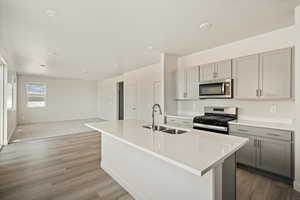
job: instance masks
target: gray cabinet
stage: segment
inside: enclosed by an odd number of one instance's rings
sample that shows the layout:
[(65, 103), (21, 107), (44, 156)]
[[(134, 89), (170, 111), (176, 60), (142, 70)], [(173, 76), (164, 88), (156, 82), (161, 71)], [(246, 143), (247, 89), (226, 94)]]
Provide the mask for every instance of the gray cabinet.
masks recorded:
[(257, 152), (256, 143), (255, 137), (249, 135), (237, 133), (235, 133), (231, 134), (240, 137), (245, 137), (249, 139), (249, 142), (236, 153), (237, 158), (237, 162), (242, 163), (249, 166), (254, 167), (256, 166), (256, 156)]
[(257, 166), (258, 168), (288, 177), (290, 177), (291, 173), (291, 143), (288, 141), (284, 141), (271, 139), (263, 138), (258, 138), (259, 151), (258, 156), (259, 154)]
[(217, 62), (215, 63), (205, 64), (200, 66), (200, 82), (205, 82), (214, 80), (227, 79), (231, 79), (232, 77), (232, 69), (231, 60), (226, 60), (224, 61)]
[(235, 82), (235, 98), (240, 99), (284, 99), (291, 98), (292, 94), (292, 79), (291, 75), (292, 69), (292, 48), (287, 48), (269, 52), (233, 59), (233, 75)]
[(246, 57), (238, 58), (233, 60), (233, 74), (234, 82), (235, 94), (235, 98), (240, 99), (254, 99), (258, 98), (258, 94), (259, 72), (259, 55), (252, 55)]
[(292, 172), (293, 154), (292, 156), (293, 141), (292, 132), (272, 129), (254, 127), (237, 125), (230, 125), (230, 134), (241, 137), (246, 137), (250, 139), (249, 143), (242, 148), (237, 152), (237, 162), (245, 165), (253, 167), (287, 177), (292, 178), (293, 173)]
[(283, 49), (275, 51), (264, 53), (260, 55), (260, 84), (259, 88), (261, 91), (260, 98), (268, 99), (271, 98), (291, 98), (291, 83), (292, 77), (291, 79), (292, 69), (292, 55), (291, 48), (287, 49)]
[(179, 67), (179, 69), (177, 71), (177, 99), (197, 99), (199, 96), (198, 90), (199, 74), (199, 67), (197, 66), (193, 66), (191, 67)]

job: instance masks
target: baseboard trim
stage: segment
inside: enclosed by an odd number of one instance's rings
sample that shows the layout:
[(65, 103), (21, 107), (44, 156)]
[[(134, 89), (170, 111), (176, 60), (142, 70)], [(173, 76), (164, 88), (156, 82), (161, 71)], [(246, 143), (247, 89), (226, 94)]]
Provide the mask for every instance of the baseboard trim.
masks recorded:
[(299, 192), (300, 192), (300, 183), (297, 183), (295, 180), (294, 183), (294, 189)]
[(106, 172), (116, 181), (129, 193), (136, 199), (143, 200), (149, 200), (142, 194), (141, 194), (132, 187), (127, 181), (122, 178), (121, 177), (116, 171), (117, 170), (112, 169), (112, 167), (110, 167), (108, 163), (101, 161), (101, 168)]

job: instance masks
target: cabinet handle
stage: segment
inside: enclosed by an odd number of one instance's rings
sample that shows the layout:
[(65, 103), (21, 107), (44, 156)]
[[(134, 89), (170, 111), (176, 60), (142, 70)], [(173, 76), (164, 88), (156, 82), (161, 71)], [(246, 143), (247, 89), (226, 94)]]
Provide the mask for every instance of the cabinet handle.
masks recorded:
[(267, 135), (279, 137), (281, 135), (272, 133), (267, 133)]
[(256, 96), (259, 97), (259, 89), (256, 89)]
[(258, 90), (260, 91), (259, 95), (262, 96), (263, 96), (263, 90), (262, 89)]
[(244, 132), (248, 132), (248, 130), (242, 129), (238, 129), (238, 131)]
[(261, 167), (262, 164), (262, 145), (260, 140), (258, 140), (259, 145), (258, 145), (260, 153), (259, 154), (259, 163)]

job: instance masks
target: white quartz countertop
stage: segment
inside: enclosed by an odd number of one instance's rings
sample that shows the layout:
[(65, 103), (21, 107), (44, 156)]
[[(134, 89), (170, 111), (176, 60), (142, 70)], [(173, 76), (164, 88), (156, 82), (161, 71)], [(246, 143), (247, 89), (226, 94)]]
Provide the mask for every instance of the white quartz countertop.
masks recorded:
[(290, 123), (286, 123), (272, 122), (256, 121), (252, 120), (246, 120), (240, 119), (238, 120), (230, 121), (229, 124), (240, 125), (249, 126), (265, 128), (276, 129), (280, 130), (293, 131), (295, 130), (294, 124)]
[(160, 132), (153, 132), (149, 129), (143, 128), (142, 125), (147, 125), (147, 123), (135, 120), (125, 120), (123, 121), (111, 121), (91, 123), (85, 124), (90, 128), (112, 137), (137, 149), (150, 154), (169, 163), (184, 169), (196, 175), (201, 176), (203, 175), (211, 169), (221, 163), (249, 141), (248, 139), (239, 137), (207, 132), (206, 131), (190, 130), (187, 133), (176, 135)]

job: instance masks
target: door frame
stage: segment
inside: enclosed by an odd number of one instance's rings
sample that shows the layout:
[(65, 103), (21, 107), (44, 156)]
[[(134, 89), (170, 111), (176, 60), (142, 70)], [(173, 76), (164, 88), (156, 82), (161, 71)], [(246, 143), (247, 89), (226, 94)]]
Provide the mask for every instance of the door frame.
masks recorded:
[(5, 61), (1, 56), (0, 58), (0, 114), (0, 146), (9, 144), (8, 143), (7, 126), (7, 109), (6, 105), (7, 101), (6, 98), (6, 94), (7, 72), (7, 65)]
[(116, 108), (117, 106), (116, 119), (119, 120), (120, 120), (120, 94), (119, 92), (120, 88), (120, 84), (121, 84), (124, 86), (122, 87), (123, 91), (123, 121), (125, 117), (125, 94), (124, 81), (120, 81), (118, 82), (117, 83), (117, 101)]

